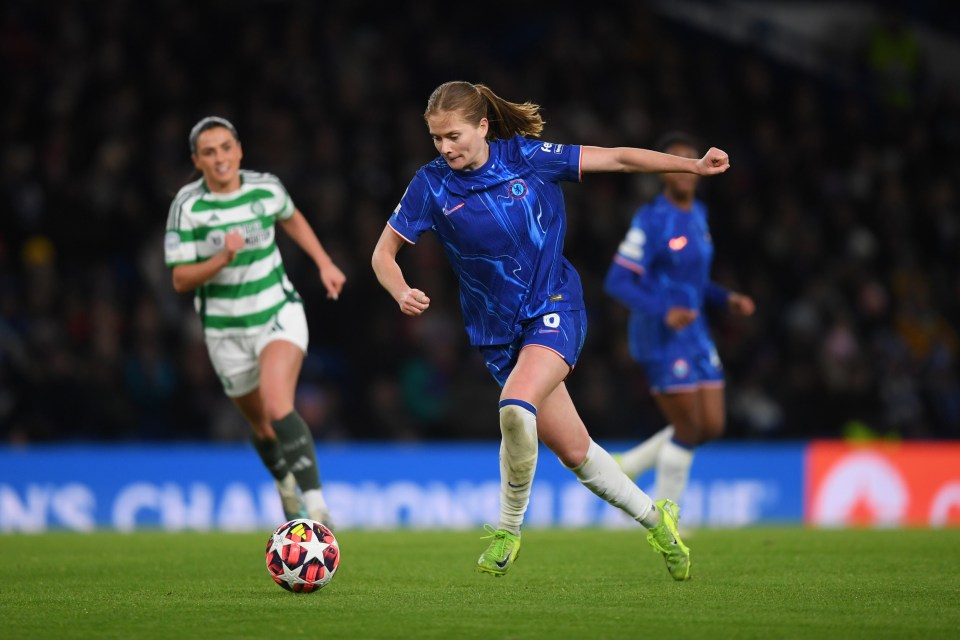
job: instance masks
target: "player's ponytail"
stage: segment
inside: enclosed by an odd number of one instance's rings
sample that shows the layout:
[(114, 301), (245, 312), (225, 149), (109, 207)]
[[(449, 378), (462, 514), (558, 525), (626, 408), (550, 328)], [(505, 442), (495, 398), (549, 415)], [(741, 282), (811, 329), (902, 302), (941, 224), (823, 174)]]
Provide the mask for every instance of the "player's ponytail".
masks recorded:
[(488, 87), (482, 84), (476, 84), (476, 89), (484, 98), (489, 106), (487, 118), (490, 124), (488, 139), (503, 139), (518, 135), (529, 137), (540, 137), (545, 123), (539, 113), (540, 106), (532, 102), (516, 103), (510, 102), (499, 97)]
[(489, 125), (487, 140), (505, 139), (518, 135), (529, 137), (539, 137), (543, 129), (544, 122), (539, 112), (540, 106), (532, 102), (516, 103), (510, 102), (501, 98), (485, 85), (459, 81), (452, 81), (443, 84), (436, 88), (430, 97), (424, 115), (425, 119), (434, 113), (444, 111), (455, 111), (460, 113), (467, 122), (477, 125), (482, 118), (487, 118)]

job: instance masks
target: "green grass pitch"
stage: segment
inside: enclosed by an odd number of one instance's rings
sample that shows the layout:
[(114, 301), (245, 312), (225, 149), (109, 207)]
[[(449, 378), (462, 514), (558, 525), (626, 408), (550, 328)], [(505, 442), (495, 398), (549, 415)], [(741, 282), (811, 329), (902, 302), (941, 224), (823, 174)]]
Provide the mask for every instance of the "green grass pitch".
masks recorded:
[(510, 574), (500, 578), (474, 573), (474, 564), (486, 543), (477, 532), (338, 531), (343, 562), (330, 585), (314, 594), (291, 594), (277, 587), (266, 573), (263, 552), (269, 534), (179, 533), (0, 535), (0, 636), (7, 638), (291, 638), (295, 637), (384, 639), (411, 638), (590, 638), (741, 638), (960, 638), (960, 530), (817, 530), (785, 527), (695, 531), (688, 541), (693, 553), (693, 579), (675, 584), (639, 530), (530, 530), (524, 534), (522, 551)]

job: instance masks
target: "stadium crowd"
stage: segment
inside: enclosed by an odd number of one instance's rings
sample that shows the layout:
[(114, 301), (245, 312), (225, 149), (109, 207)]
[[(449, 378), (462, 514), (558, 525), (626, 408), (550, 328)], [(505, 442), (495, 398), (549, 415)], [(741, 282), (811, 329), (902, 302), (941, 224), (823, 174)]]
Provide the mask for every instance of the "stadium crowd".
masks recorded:
[[(453, 78), (488, 83), (507, 99), (544, 104), (547, 142), (649, 146), (666, 130), (681, 128), (730, 153), (732, 170), (702, 185), (716, 245), (714, 278), (756, 299), (759, 313), (749, 320), (717, 316), (714, 333), (727, 373), (730, 438), (842, 437), (866, 433), (908, 439), (960, 437), (960, 163), (960, 92), (928, 81), (916, 56), (898, 56), (898, 36), (879, 25), (839, 60), (851, 70), (844, 81), (797, 70), (765, 55), (660, 18), (640, 3), (612, 2), (597, 10), (559, 2), (541, 16), (504, 11), (481, 21), (470, 6), (411, 2), (402, 21), (349, 2), (87, 2), (55, 0), (41, 4), (13, 1), (0, 8), (0, 56), (7, 96), (0, 104), (0, 195), (4, 204), (0, 238), (0, 442), (242, 439), (247, 428), (225, 398), (210, 366), (192, 300), (173, 291), (162, 245), (167, 210), (175, 191), (192, 173), (186, 134), (199, 117), (217, 113), (234, 121), (245, 147), (244, 165), (278, 175), (349, 279), (340, 301), (327, 301), (309, 260), (281, 244), (288, 272), (305, 300), (312, 338), (298, 393), (298, 408), (319, 439), (474, 439), (498, 437), (495, 416), (482, 412), (498, 392), (462, 332), (455, 286), (438, 243), (427, 236), (403, 266), (411, 284), (430, 293), (434, 305), (420, 320), (404, 317), (373, 278), (370, 253), (410, 174), (436, 155), (421, 116), (431, 88)], [(602, 292), (602, 278), (635, 209), (659, 188), (656, 177), (590, 176), (567, 194), (569, 225), (566, 254), (583, 276), (590, 322), (587, 345), (568, 386), (595, 438), (637, 438), (663, 426), (638, 369), (626, 353), (625, 310)]]

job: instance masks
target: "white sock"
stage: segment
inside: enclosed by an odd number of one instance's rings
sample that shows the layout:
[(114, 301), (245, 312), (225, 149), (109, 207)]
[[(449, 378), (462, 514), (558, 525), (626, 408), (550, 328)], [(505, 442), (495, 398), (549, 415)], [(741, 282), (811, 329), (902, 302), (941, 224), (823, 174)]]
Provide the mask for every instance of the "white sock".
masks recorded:
[(651, 528), (659, 523), (659, 515), (651, 497), (642, 491), (622, 470), (610, 454), (591, 439), (586, 457), (580, 465), (571, 469), (582, 484), (607, 502), (621, 509), (646, 527)]
[(655, 467), (661, 446), (673, 436), (674, 430), (672, 426), (668, 425), (635, 447), (621, 454), (620, 464), (626, 474), (635, 479), (647, 471)]
[(517, 400), (505, 400), (500, 403), (500, 425), (502, 436), (500, 451), (500, 479), (501, 479), (499, 528), (504, 529), (515, 535), (520, 535), (520, 531), (528, 504), (538, 456), (538, 440), (535, 407), (525, 402)]
[(671, 439), (664, 443), (660, 449), (656, 466), (656, 482), (654, 494), (659, 499), (670, 499), (679, 505), (687, 484), (694, 454), (693, 449), (679, 445)]
[(329, 526), (332, 526), (330, 522), (326, 522), (329, 518), (329, 510), (322, 493), (321, 489), (312, 489), (302, 492), (303, 501), (309, 517)]

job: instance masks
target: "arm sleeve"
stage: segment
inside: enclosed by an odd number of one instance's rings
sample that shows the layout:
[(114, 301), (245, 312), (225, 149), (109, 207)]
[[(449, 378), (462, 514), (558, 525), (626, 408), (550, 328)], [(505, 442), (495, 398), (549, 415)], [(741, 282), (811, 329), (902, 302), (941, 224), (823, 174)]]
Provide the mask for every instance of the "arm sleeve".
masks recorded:
[(729, 302), (730, 291), (712, 281), (707, 284), (704, 293), (704, 299), (706, 303), (716, 307), (726, 309)]
[(164, 239), (164, 249), (165, 263), (167, 267), (173, 267), (179, 264), (185, 264), (197, 262), (196, 243), (192, 226), (188, 217), (182, 214), (182, 201), (179, 196), (170, 206)]
[(606, 276), (604, 286), (606, 292), (632, 310), (663, 317), (667, 310), (667, 298), (657, 280), (652, 274), (655, 265), (656, 249), (661, 232), (655, 217), (648, 213), (648, 207), (643, 207), (635, 214), (631, 226), (619, 247)]
[(415, 244), (421, 235), (433, 226), (433, 204), (426, 178), (419, 171), (408, 186), (400, 201), (388, 221), (388, 225), (401, 237), (411, 244)]
[(273, 176), (276, 181), (276, 183), (278, 190), (277, 196), (280, 204), (280, 208), (277, 214), (277, 219), (284, 221), (290, 219), (293, 215), (296, 208), (288, 192), (279, 179), (275, 176)]
[(662, 293), (652, 277), (644, 273), (639, 273), (618, 262), (615, 258), (608, 271), (605, 279), (604, 288), (607, 293), (632, 310), (661, 317), (666, 314), (667, 306)]
[(537, 172), (549, 180), (556, 181), (563, 181), (580, 182), (582, 178), (581, 161), (582, 147), (578, 145), (561, 144), (523, 138), (520, 137), (522, 153), (529, 163), (536, 168)]

